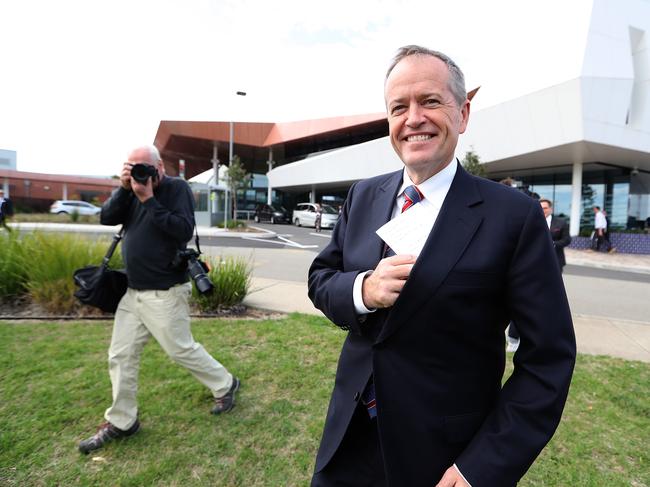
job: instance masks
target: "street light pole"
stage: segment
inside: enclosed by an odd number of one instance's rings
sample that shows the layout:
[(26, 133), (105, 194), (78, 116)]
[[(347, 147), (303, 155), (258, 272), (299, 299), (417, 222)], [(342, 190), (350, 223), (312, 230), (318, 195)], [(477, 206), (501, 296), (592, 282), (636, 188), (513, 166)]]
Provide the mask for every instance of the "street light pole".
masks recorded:
[[(231, 166), (233, 159), (233, 150), (234, 128), (234, 122), (231, 120), (229, 124), (229, 167)], [(230, 179), (229, 177), (226, 185), (225, 200), (225, 208), (224, 227), (227, 231), (228, 213), (229, 187)], [(246, 96), (246, 92), (241, 91), (237, 91), (236, 94), (238, 96)], [(235, 221), (236, 219), (236, 215), (234, 215)]]

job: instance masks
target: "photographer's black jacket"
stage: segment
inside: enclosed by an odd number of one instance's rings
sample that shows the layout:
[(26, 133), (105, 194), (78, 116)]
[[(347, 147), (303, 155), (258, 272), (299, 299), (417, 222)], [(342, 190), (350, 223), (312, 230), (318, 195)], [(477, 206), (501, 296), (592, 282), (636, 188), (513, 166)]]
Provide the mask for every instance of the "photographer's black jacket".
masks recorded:
[(184, 249), (192, 236), (194, 224), (194, 199), (189, 185), (182, 179), (165, 176), (154, 191), (154, 196), (142, 204), (132, 192), (119, 187), (103, 205), (100, 220), (103, 225), (125, 225), (122, 253), (126, 267), (129, 287), (141, 290), (162, 290), (187, 281), (188, 277), (186, 268), (173, 268), (172, 263), (178, 249)]

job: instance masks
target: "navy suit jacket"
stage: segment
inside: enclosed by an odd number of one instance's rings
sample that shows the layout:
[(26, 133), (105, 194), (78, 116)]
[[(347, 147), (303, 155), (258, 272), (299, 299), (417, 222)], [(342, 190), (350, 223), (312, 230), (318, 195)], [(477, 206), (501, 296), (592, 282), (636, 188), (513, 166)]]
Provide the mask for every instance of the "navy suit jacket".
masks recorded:
[[(378, 431), (389, 486), (433, 486), (454, 462), (473, 487), (515, 485), (554, 433), (564, 407), (575, 360), (575, 340), (568, 303), (546, 222), (538, 202), (509, 187), (470, 175), (460, 166), (428, 239), (394, 307), (360, 317), (355, 314), (352, 288), (357, 274), (375, 268), (382, 256), (383, 243), (374, 231), (389, 220), (402, 178), (402, 171), (362, 181), (352, 186), (329, 245), (316, 257), (309, 271), (309, 295), (313, 303), (335, 324), (349, 331), (342, 349), (315, 469), (321, 471), (334, 455), (346, 431), (360, 395), (373, 372), (376, 391)], [(520, 326), (521, 344), (514, 358), (514, 372), (505, 384), (501, 384), (505, 364), (504, 329), (512, 318)]]
[(568, 225), (564, 219), (552, 215), (550, 228), (551, 236), (555, 250), (558, 263), (563, 268), (566, 264), (566, 260), (564, 252), (564, 247), (568, 246), (571, 242), (571, 238)]

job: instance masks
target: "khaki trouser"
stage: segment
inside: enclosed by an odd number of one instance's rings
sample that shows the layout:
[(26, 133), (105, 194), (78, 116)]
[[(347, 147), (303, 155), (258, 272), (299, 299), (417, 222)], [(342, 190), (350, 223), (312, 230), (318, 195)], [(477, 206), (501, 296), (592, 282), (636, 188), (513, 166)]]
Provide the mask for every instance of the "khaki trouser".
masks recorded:
[(120, 429), (128, 429), (134, 424), (138, 413), (136, 400), (138, 376), (141, 353), (150, 336), (153, 336), (163, 349), (173, 360), (186, 368), (218, 398), (226, 394), (232, 384), (233, 376), (198, 343), (194, 341), (190, 328), (189, 307), (188, 300), (191, 293), (191, 283), (185, 283), (166, 290), (151, 290), (141, 291), (129, 288), (121, 300), (115, 315), (112, 339), (109, 351), (109, 371), (112, 384), (113, 404), (105, 413), (105, 419)]

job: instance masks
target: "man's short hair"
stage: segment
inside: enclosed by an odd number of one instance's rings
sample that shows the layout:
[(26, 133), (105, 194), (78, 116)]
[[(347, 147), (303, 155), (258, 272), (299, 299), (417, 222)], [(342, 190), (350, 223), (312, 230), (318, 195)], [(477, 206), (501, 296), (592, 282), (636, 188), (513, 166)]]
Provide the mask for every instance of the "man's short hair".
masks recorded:
[(386, 80), (398, 63), (405, 58), (409, 56), (416, 55), (431, 56), (441, 60), (446, 64), (450, 75), (449, 80), (449, 87), (459, 106), (467, 99), (467, 94), (465, 86), (465, 81), (463, 73), (456, 63), (448, 56), (441, 52), (433, 50), (417, 45), (408, 45), (399, 48), (390, 65), (386, 74)]
[(546, 198), (542, 198), (539, 200), (540, 204), (544, 202), (546, 202), (547, 203), (549, 207), (553, 207), (553, 205), (552, 201)]
[(594, 206), (593, 208), (599, 211), (600, 211), (600, 207), (598, 206)]
[(162, 161), (162, 159), (159, 151), (155, 145), (150, 145), (146, 147), (148, 147), (150, 154), (150, 162), (155, 163)]

